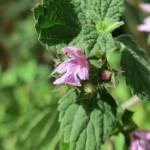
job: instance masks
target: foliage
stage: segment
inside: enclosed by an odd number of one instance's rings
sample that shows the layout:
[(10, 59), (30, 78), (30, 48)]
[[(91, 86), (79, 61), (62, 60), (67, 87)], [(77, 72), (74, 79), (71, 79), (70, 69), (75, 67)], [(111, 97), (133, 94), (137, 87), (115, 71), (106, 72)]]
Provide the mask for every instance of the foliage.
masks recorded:
[[(134, 41), (129, 37), (120, 37), (119, 40), (120, 41), (126, 46), (125, 51), (123, 51), (121, 61), (121, 65), (122, 67), (126, 78), (127, 84), (129, 84), (133, 90), (134, 94), (139, 96), (142, 98), (144, 97), (149, 100), (150, 98), (150, 79), (149, 77), (150, 73), (150, 69), (148, 60), (145, 56), (144, 51), (138, 47)], [(137, 82), (138, 81), (140, 82)]]
[(64, 141), (66, 142), (70, 142), (71, 148), (76, 150), (80, 149), (93, 150), (99, 149), (100, 146), (103, 141), (109, 136), (111, 131), (115, 123), (116, 125), (116, 105), (112, 97), (108, 94), (104, 92), (103, 93), (99, 92), (94, 95), (89, 99), (82, 99), (84, 98), (79, 91), (72, 89), (60, 100), (58, 108), (60, 112), (60, 116), (59, 120), (61, 123), (61, 128), (63, 132), (64, 136)]
[[(46, 53), (42, 50), (44, 49), (38, 43), (35, 30), (34, 29), (33, 21), (31, 17), (31, 13), (24, 18), (24, 14), (33, 6), (33, 1), (32, 3), (26, 0), (21, 2), (15, 1), (11, 1), (13, 4), (13, 6), (9, 6), (10, 2), (6, 3), (2, 3), (1, 8), (6, 7), (11, 8), (8, 10), (17, 13), (12, 15), (7, 16), (9, 12), (4, 12), (2, 16), (3, 19), (1, 20), (3, 29), (1, 35), (0, 33), (0, 38), (3, 39), (0, 43), (0, 52), (3, 57), (1, 62), (0, 83), (0, 110), (1, 108), (0, 117), (0, 150), (27, 150), (40, 149), (38, 150), (47, 149), (52, 149), (59, 148), (59, 132), (58, 113), (56, 110), (58, 100), (65, 90), (65, 88), (61, 88), (55, 89), (48, 81), (49, 72), (50, 67), (46, 64), (47, 60), (45, 57)], [(4, 30), (7, 28), (7, 23), (5, 19), (6, 15), (10, 23), (9, 32)], [(12, 22), (12, 18), (17, 20), (16, 22)], [(2, 61), (7, 62), (7, 65)], [(60, 91), (59, 94), (56, 92)], [(35, 139), (37, 140), (35, 143)]]
[[(123, 36), (115, 38), (113, 37), (112, 32), (123, 24), (123, 22), (119, 20), (123, 10), (123, 1), (113, 0), (106, 1), (104, 0), (96, 1), (98, 0), (90, 1), (71, 0), (63, 1), (59, 0), (58, 5), (56, 1), (45, 0), (34, 9), (34, 13), (36, 22), (36, 29), (39, 35), (39, 39), (44, 43), (49, 46), (56, 55), (60, 54), (60, 48), (69, 45), (76, 46), (82, 48), (89, 59), (90, 65), (91, 65), (90, 70), (89, 86), (91, 83), (91, 87), (85, 87), (83, 82), (83, 88), (76, 89), (72, 89), (60, 100), (58, 109), (60, 114), (59, 113), (60, 128), (64, 136), (64, 142), (69, 143), (70, 149), (75, 150), (83, 149), (90, 150), (98, 150), (109, 135), (110, 136), (113, 132), (114, 127), (117, 132), (124, 129), (125, 124), (123, 121), (120, 125), (120, 116), (124, 116), (125, 112), (120, 112), (117, 106), (111, 104), (116, 102), (111, 96), (109, 88), (113, 89), (119, 73), (123, 71), (123, 76), (125, 76), (127, 84), (132, 88), (133, 94), (138, 94), (142, 99), (144, 95), (148, 100), (150, 95), (149, 82), (149, 67), (147, 67), (148, 63), (143, 51), (136, 45), (134, 41), (127, 37)], [(98, 72), (104, 69), (108, 69), (112, 71), (112, 78), (110, 83), (103, 83), (97, 76)], [(109, 63), (113, 52), (118, 51), (121, 55), (120, 65), (122, 68), (115, 72), (115, 68)], [(91, 88), (91, 93), (86, 95), (86, 92), (85, 88)], [(126, 123), (130, 125), (130, 118)], [(96, 85), (95, 86), (93, 91), (92, 84)], [(105, 103), (109, 99), (111, 103)], [(70, 13), (66, 13), (68, 10)], [(114, 110), (116, 114), (113, 113)]]
[[(135, 15), (131, 18), (132, 14), (137, 11), (127, 4), (124, 17), (126, 20), (125, 26), (120, 20), (123, 10), (124, 4), (123, 0), (57, 0), (41, 0), (37, 6), (33, 9), (35, 26), (33, 24), (31, 9), (36, 2), (28, 0), (6, 0), (0, 2), (1, 22), (0, 37), (0, 67), (1, 65), (0, 75), (0, 150), (7, 150), (81, 150), (98, 150), (100, 149), (105, 150), (110, 149), (123, 150), (129, 147), (129, 136), (131, 131), (137, 128), (144, 128), (150, 130), (149, 107), (149, 101), (144, 101), (131, 109), (133, 112), (121, 109), (121, 103), (136, 93), (143, 100), (150, 98), (149, 79), (149, 61), (143, 49), (139, 47), (139, 43), (149, 52), (145, 42), (147, 35), (143, 35), (135, 31), (135, 25), (133, 21), (137, 22)], [(69, 45), (77, 46), (82, 48), (87, 56), (90, 64), (90, 76), (89, 81), (82, 82), (82, 87), (76, 88), (69, 86), (62, 86), (54, 87), (51, 83), (53, 77), (54, 62), (59, 63), (66, 58), (62, 56), (61, 48)], [(111, 73), (111, 80), (107, 82), (103, 82), (100, 78), (100, 72), (107, 68)], [(134, 38), (124, 35), (120, 37), (121, 33), (129, 32), (130, 23), (131, 25)], [(45, 51), (38, 41), (37, 36), (42, 43), (50, 51)], [(144, 15), (140, 14), (140, 20), (142, 21)], [(52, 72), (52, 76), (48, 79), (50, 72)], [(133, 39), (139, 40), (137, 44)], [(136, 4), (133, 0), (130, 4)], [(34, 28), (36, 28), (38, 34), (37, 35)]]
[[(85, 1), (81, 2), (80, 0), (75, 0), (69, 1), (71, 0), (64, 1), (60, 0), (56, 2), (52, 1), (44, 1), (43, 0), (42, 5), (37, 6), (34, 10), (35, 17), (36, 21), (36, 28), (39, 34), (39, 39), (43, 42), (50, 46), (54, 45), (63, 44), (67, 44), (70, 42), (78, 35), (77, 39), (84, 39), (88, 36), (85, 35), (90, 31), (93, 30), (94, 33), (95, 32), (95, 28), (96, 27), (91, 24), (96, 24), (98, 19), (99, 21), (104, 21), (110, 18), (114, 20), (118, 20), (119, 16), (121, 15), (122, 9), (122, 5), (123, 1), (111, 0), (109, 1), (111, 2), (100, 0), (102, 1), (96, 2), (98, 1), (90, 1), (90, 0), (86, 2)], [(93, 33), (92, 36), (89, 35), (91, 41), (93, 38), (97, 39)], [(97, 43), (93, 39), (92, 44)], [(117, 8), (115, 8), (111, 6), (115, 6)], [(118, 10), (115, 13), (114, 10)], [(84, 21), (83, 25), (81, 25), (83, 21)], [(90, 16), (95, 16), (91, 18), (90, 17)], [(71, 13), (66, 13), (69, 11)]]

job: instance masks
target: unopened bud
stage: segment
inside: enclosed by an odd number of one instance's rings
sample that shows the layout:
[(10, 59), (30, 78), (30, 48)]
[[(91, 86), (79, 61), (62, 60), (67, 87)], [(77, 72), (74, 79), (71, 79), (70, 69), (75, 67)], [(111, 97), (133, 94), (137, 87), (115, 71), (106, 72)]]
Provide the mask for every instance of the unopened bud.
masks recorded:
[(109, 81), (111, 77), (111, 72), (108, 70), (103, 70), (101, 73), (101, 79), (104, 81)]
[(93, 84), (90, 82), (85, 82), (83, 86), (85, 92), (89, 94), (94, 92), (95, 89)]

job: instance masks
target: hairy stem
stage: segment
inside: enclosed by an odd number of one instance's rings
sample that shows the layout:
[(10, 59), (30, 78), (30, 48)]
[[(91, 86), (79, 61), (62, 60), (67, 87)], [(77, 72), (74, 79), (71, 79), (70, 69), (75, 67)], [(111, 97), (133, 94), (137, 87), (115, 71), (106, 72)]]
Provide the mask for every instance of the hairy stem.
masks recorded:
[(134, 96), (125, 102), (121, 104), (121, 107), (123, 110), (131, 108), (131, 107), (136, 105), (137, 104), (141, 102), (141, 101), (136, 95)]

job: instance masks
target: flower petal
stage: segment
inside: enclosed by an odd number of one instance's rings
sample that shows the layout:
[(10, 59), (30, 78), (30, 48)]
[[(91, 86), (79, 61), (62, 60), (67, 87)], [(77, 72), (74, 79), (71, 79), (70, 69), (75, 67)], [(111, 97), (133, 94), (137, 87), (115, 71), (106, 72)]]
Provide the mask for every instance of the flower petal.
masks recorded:
[(138, 30), (142, 32), (150, 32), (150, 24), (142, 24), (138, 26)]
[(65, 54), (68, 54), (72, 57), (79, 57), (84, 55), (81, 48), (70, 46), (71, 47), (66, 47), (62, 49)]
[(149, 24), (150, 26), (150, 17), (146, 17), (144, 20), (144, 24), (148, 24), (147, 25)]
[(73, 69), (68, 69), (68, 70), (64, 75), (53, 82), (53, 84), (63, 84), (63, 83), (72, 85), (77, 86), (81, 86), (79, 78), (77, 76), (77, 69), (75, 68), (71, 68)]
[(150, 136), (150, 132), (146, 130), (140, 130), (136, 131), (133, 131), (131, 134), (131, 150), (150, 150), (150, 144), (149, 142), (150, 138), (149, 140)]
[(138, 150), (138, 145), (139, 145), (137, 140), (133, 140), (131, 143), (131, 150)]
[(54, 84), (63, 84), (63, 83), (72, 85), (77, 86), (81, 86), (80, 81), (80, 80), (84, 80), (88, 79), (89, 69), (88, 60), (87, 62), (87, 57), (82, 53), (82, 49), (81, 48), (73, 47), (67, 47), (63, 49), (64, 53), (65, 53), (69, 54), (72, 58), (63, 62), (63, 63), (58, 66), (56, 66), (58, 67), (54, 70), (58, 73), (62, 75), (61, 77), (54, 81)]
[(88, 73), (89, 75), (88, 68), (87, 67), (83, 67), (79, 69), (81, 70), (78, 72), (78, 75), (81, 80), (85, 80), (88, 79)]
[(68, 69), (73, 67), (77, 65), (77, 60), (74, 58), (67, 60), (62, 63), (56, 67), (55, 71), (59, 73), (59, 74), (63, 74), (63, 73), (67, 72)]
[(77, 77), (78, 76), (74, 75), (70, 74), (71, 75), (68, 75), (65, 79), (64, 83), (76, 86), (81, 86), (80, 81)]
[(59, 84), (63, 84), (65, 81), (66, 75), (64, 75), (54, 81), (53, 84), (58, 85)]
[(150, 13), (150, 4), (146, 3), (142, 3), (141, 5), (140, 3), (140, 8), (144, 11)]

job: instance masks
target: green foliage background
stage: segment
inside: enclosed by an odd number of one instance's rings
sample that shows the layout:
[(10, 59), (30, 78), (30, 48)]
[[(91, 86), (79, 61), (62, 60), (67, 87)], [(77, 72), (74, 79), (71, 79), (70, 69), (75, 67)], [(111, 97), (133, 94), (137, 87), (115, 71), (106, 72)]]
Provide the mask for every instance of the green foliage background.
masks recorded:
[[(68, 146), (62, 143), (60, 138), (59, 131), (57, 104), (58, 100), (66, 92), (66, 87), (55, 87), (49, 82), (48, 77), (52, 68), (51, 53), (47, 51), (42, 47), (37, 39), (37, 35), (34, 26), (31, 8), (35, 5), (36, 1), (26, 0), (1, 0), (0, 5), (0, 57), (0, 150), (58, 150), (56, 149), (67, 150)], [(145, 48), (148, 55), (150, 54), (149, 46), (146, 41), (147, 35), (135, 31), (135, 26), (142, 21), (144, 14), (140, 12), (135, 19), (130, 15), (137, 11), (137, 0), (131, 2), (126, 4), (127, 13), (123, 14), (126, 21), (126, 25), (114, 34), (120, 34), (120, 32), (126, 33), (128, 32), (134, 35), (134, 36), (141, 45), (141, 46)], [(150, 102), (144, 102), (131, 109), (135, 112), (133, 117), (139, 128), (150, 129), (150, 120), (149, 116), (150, 112)], [(121, 103), (130, 97), (130, 92), (125, 83), (124, 79), (120, 78), (120, 82), (117, 88), (111, 94)], [(122, 134), (117, 137), (113, 137), (109, 140), (106, 143), (103, 147), (104, 150), (119, 150), (123, 150), (124, 138)], [(118, 53), (114, 53), (111, 60), (113, 65), (117, 66), (120, 57)]]
[(26, 0), (18, 1), (1, 1), (0, 8), (1, 16), (0, 43), (0, 61), (1, 65), (0, 82), (0, 149), (3, 150), (40, 150), (55, 149), (58, 143), (59, 137), (59, 129), (57, 107), (57, 102), (60, 97), (64, 92), (66, 88), (54, 88), (52, 84), (48, 81), (48, 77), (51, 69), (50, 60), (51, 54), (45, 51), (43, 47), (38, 42), (36, 33), (34, 27), (31, 8), (35, 5), (35, 1)]

